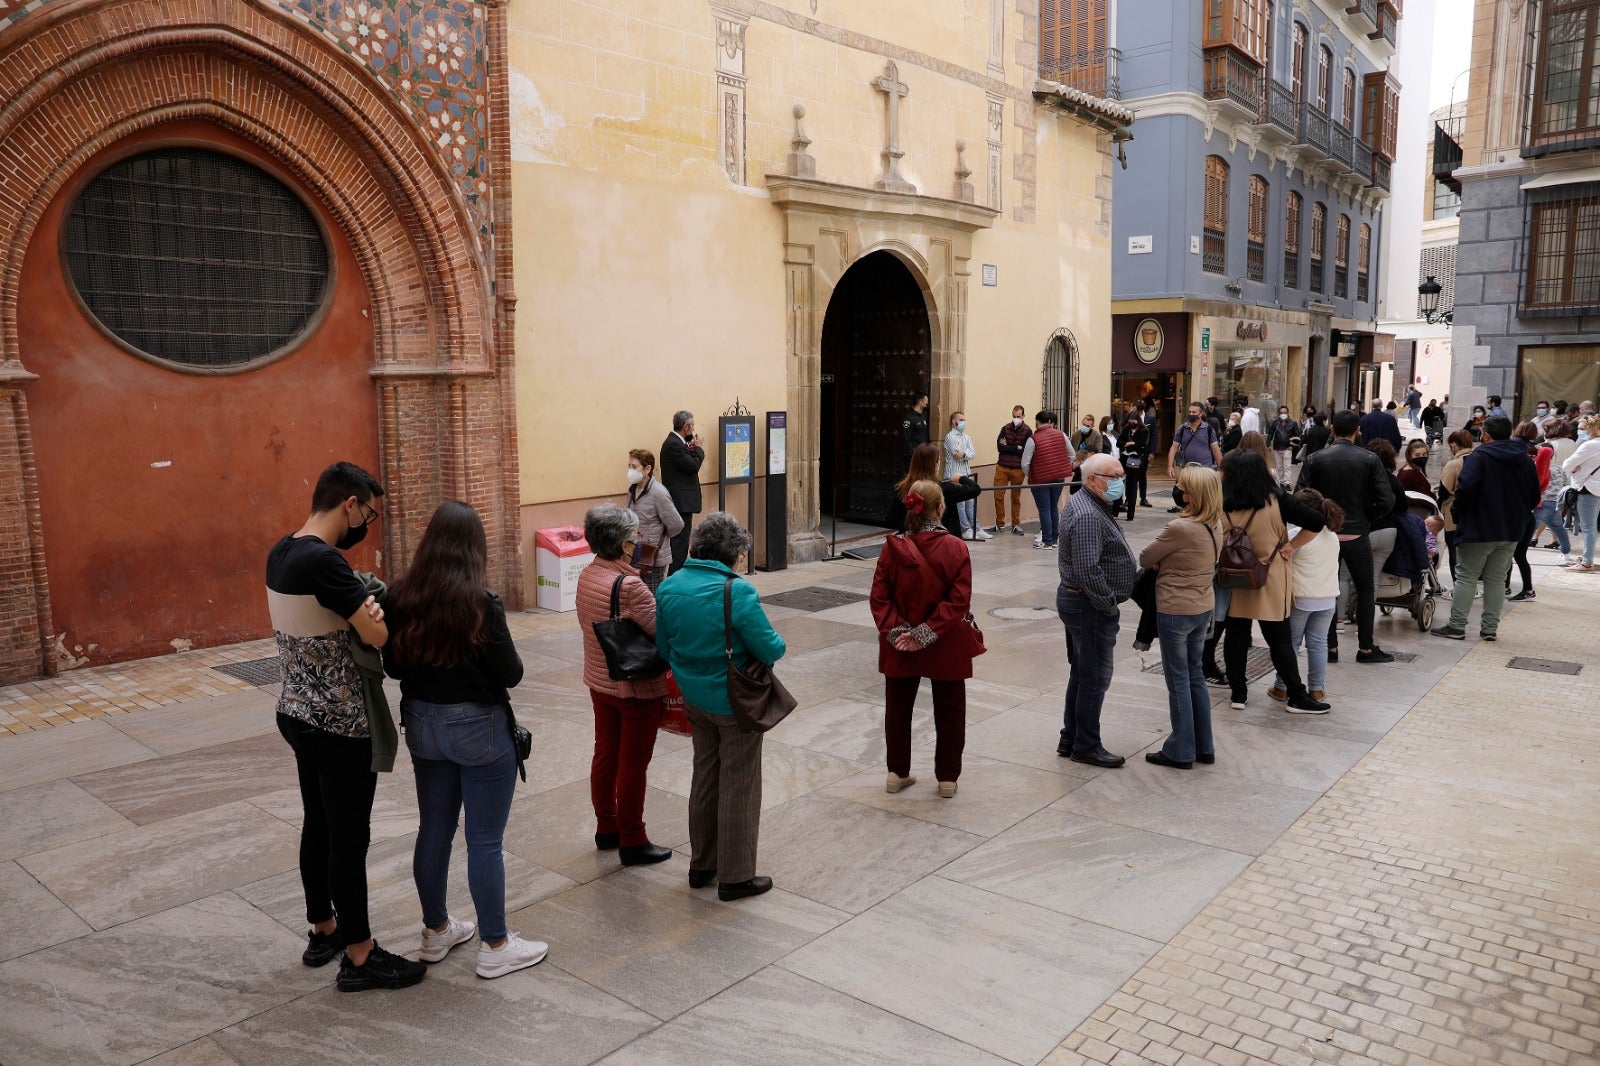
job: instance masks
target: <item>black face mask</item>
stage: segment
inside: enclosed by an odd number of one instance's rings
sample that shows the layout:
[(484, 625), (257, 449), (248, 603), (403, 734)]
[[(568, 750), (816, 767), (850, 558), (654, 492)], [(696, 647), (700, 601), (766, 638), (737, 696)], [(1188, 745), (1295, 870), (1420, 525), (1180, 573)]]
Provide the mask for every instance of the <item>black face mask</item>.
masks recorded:
[(1202, 420), (1200, 415), (1191, 413), (1188, 417), (1189, 423), (1196, 424)]
[(1420, 468), (1425, 468), (1428, 462), (1428, 457), (1425, 455), (1420, 455), (1418, 456), (1413, 456), (1409, 461), (1414, 465)]
[(342, 551), (346, 551), (358, 545), (367, 536), (368, 526), (364, 524), (357, 527), (351, 528), (335, 542), (335, 547)]

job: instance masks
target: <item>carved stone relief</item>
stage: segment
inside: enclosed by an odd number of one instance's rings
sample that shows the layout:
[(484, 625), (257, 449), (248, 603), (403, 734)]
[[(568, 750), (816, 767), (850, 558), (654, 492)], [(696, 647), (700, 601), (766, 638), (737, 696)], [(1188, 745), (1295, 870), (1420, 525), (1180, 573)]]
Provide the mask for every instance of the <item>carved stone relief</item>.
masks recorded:
[(716, 70), (719, 104), (719, 146), (720, 162), (731, 183), (745, 185), (746, 117), (746, 102), (745, 43), (749, 16), (713, 5), (712, 12), (715, 24)]

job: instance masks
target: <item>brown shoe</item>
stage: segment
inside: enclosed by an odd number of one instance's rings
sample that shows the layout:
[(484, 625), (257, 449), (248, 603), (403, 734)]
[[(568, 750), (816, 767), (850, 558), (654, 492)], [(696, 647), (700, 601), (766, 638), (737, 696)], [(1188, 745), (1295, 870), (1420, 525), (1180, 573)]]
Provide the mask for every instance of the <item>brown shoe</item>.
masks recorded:
[(912, 775), (900, 776), (889, 771), (886, 781), (886, 793), (894, 794), (916, 783), (916, 777)]
[(1313, 690), (1310, 694), (1314, 700), (1321, 702), (1325, 700), (1326, 693), (1322, 690)]
[(1266, 691), (1269, 697), (1279, 702), (1287, 702), (1288, 696), (1286, 690), (1273, 686)]

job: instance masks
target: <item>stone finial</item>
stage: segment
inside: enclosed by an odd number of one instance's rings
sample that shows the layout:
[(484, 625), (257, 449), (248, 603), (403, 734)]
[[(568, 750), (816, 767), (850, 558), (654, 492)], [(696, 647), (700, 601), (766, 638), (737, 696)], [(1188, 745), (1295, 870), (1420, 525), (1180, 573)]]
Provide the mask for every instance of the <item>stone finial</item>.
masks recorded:
[(793, 109), (795, 128), (791, 144), (791, 151), (787, 157), (787, 170), (790, 177), (811, 178), (816, 177), (816, 160), (809, 155), (808, 149), (812, 141), (805, 133), (802, 121), (806, 113), (804, 106), (797, 103)]
[(975, 203), (975, 186), (968, 180), (972, 174), (971, 169), (964, 162), (964, 152), (966, 148), (966, 140), (958, 138), (956, 142), (957, 165), (955, 172), (955, 200), (967, 203)]

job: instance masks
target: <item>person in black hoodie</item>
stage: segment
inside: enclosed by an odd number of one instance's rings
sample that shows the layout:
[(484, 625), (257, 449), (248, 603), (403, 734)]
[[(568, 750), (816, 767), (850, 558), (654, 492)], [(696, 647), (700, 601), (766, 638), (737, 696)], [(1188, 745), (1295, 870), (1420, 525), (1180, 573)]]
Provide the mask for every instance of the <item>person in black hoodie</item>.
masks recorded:
[(1486, 440), (1466, 456), (1452, 501), (1459, 546), (1457, 571), (1449, 622), (1432, 630), (1435, 635), (1458, 640), (1465, 638), (1465, 628), (1480, 578), (1484, 583), (1484, 603), (1479, 637), (1494, 641), (1505, 601), (1505, 589), (1516, 545), (1532, 509), (1538, 505), (1540, 494), (1537, 471), (1523, 440), (1511, 440), (1512, 425), (1509, 418), (1491, 415), (1482, 423)]
[(1150, 455), (1148, 446), (1149, 434), (1138, 411), (1129, 411), (1117, 443), (1125, 472), (1126, 484), (1125, 500), (1127, 513), (1126, 521), (1133, 522), (1139, 499), (1144, 498), (1144, 506), (1150, 506), (1147, 499), (1147, 474)]

